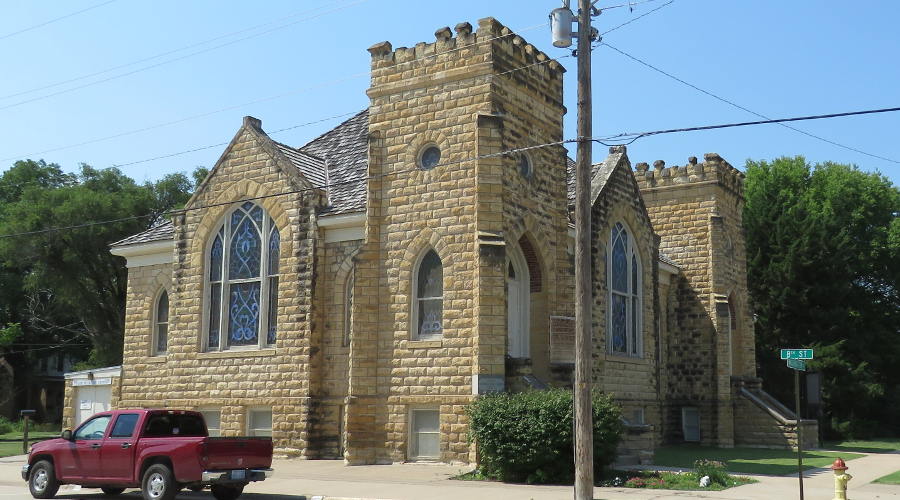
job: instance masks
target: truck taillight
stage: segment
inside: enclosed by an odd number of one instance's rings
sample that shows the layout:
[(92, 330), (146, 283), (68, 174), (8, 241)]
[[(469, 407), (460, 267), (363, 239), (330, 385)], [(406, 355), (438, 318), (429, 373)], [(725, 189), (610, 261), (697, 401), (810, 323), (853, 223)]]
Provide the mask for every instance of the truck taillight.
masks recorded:
[(200, 463), (203, 467), (207, 467), (209, 463), (209, 459), (207, 451), (207, 444), (204, 442), (200, 442), (198, 448), (198, 454)]

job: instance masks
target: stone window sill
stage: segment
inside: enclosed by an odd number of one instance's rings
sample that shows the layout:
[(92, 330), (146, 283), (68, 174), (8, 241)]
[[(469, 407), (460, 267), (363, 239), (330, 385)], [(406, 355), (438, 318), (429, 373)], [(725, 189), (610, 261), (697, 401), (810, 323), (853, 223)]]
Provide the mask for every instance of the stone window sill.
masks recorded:
[(625, 355), (607, 353), (605, 356), (606, 361), (618, 362), (634, 364), (647, 364), (648, 360), (642, 357), (636, 357)]
[(145, 360), (149, 363), (165, 363), (167, 357), (164, 353), (160, 355), (156, 355), (149, 357)]
[(269, 349), (253, 350), (219, 351), (209, 352), (202, 352), (198, 354), (198, 358), (203, 359), (243, 358), (254, 357), (270, 357), (276, 355), (276, 349), (268, 348)]
[(408, 349), (427, 348), (438, 348), (442, 347), (442, 340), (409, 340), (406, 346)]

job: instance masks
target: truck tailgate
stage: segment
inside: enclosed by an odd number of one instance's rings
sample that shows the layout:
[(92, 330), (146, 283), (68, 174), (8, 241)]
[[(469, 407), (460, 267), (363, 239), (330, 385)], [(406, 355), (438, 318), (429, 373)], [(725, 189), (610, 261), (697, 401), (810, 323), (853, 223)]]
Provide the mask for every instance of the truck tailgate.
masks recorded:
[(252, 468), (267, 468), (271, 467), (273, 449), (272, 440), (268, 437), (207, 437), (203, 442), (201, 462), (207, 470), (247, 469)]

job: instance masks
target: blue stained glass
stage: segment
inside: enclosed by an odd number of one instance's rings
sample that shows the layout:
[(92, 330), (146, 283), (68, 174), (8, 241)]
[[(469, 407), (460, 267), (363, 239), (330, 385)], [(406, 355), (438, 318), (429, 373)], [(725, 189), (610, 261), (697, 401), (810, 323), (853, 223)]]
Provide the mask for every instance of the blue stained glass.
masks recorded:
[(221, 284), (215, 283), (210, 286), (210, 300), (208, 348), (213, 349), (218, 348), (220, 336), (220, 319), (221, 297)]
[(612, 343), (612, 352), (627, 353), (627, 334), (626, 330), (627, 326), (626, 320), (627, 298), (620, 295), (612, 294), (611, 321), (611, 330), (610, 335)]
[[(261, 207), (255, 205), (248, 210), (251, 218), (255, 221), (258, 227), (262, 228), (263, 211)], [(244, 204), (245, 206), (250, 202)]]
[(229, 279), (241, 279), (256, 278), (260, 277), (261, 259), (261, 241), (259, 232), (249, 218), (244, 218), (240, 223), (235, 232), (230, 245)]
[(260, 282), (255, 282), (231, 284), (230, 289), (229, 316), (229, 345), (236, 346), (257, 344), (260, 314)]
[(222, 265), (224, 254), (222, 236), (221, 231), (216, 237), (210, 251), (210, 270), (209, 277), (210, 281), (221, 281), (222, 277)]
[(276, 341), (277, 321), (278, 284), (278, 277), (269, 278), (268, 319), (267, 344), (274, 345)]
[(626, 255), (625, 233), (621, 233), (619, 238), (614, 239), (612, 254), (612, 275), (611, 277), (612, 289), (616, 291), (628, 292), (628, 271), (627, 267), (628, 263)]
[(280, 234), (277, 228), (271, 220), (270, 224), (272, 228), (269, 240), (268, 272), (269, 275), (274, 275), (278, 274), (279, 261), (280, 255)]
[(441, 157), (441, 153), (440, 149), (436, 146), (430, 146), (422, 153), (420, 161), (421, 168), (426, 170), (431, 169), (438, 165), (440, 161)]

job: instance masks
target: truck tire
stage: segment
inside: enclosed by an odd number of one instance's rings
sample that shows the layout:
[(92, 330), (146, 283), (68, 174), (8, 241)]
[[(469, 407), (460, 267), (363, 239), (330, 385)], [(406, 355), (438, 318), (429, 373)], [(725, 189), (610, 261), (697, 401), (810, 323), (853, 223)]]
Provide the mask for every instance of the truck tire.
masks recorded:
[(153, 464), (145, 472), (142, 479), (141, 489), (144, 500), (174, 500), (180, 488), (175, 481), (173, 474), (169, 467), (163, 464)]
[(52, 498), (57, 492), (60, 485), (55, 476), (55, 471), (52, 463), (45, 460), (41, 460), (34, 464), (30, 471), (28, 483), (31, 495), (35, 498), (44, 499)]
[(101, 487), (101, 489), (105, 495), (114, 496), (116, 496), (124, 492), (125, 488), (115, 487)]
[(245, 484), (239, 484), (237, 485), (212, 485), (211, 492), (216, 500), (236, 500), (241, 495)]

